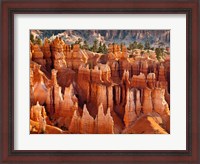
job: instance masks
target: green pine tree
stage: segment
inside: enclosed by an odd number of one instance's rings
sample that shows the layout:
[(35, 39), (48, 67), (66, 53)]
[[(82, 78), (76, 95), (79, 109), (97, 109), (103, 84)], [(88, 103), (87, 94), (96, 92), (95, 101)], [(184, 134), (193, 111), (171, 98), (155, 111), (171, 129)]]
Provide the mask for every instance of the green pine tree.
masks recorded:
[(145, 50), (149, 50), (150, 48), (150, 44), (148, 39), (145, 43), (145, 47), (144, 48)]
[(34, 36), (31, 32), (30, 37), (30, 39), (33, 44), (34, 42)]
[(142, 43), (139, 43), (137, 46), (137, 48), (142, 50), (144, 47)]
[(93, 52), (97, 52), (98, 50), (98, 40), (95, 39), (93, 45)]

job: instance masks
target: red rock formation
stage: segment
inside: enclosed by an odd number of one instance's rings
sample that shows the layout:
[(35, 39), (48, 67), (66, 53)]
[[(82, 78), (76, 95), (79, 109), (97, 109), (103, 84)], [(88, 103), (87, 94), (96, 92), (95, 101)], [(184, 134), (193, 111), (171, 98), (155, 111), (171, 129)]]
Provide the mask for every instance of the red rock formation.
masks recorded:
[(66, 62), (70, 59), (72, 58), (71, 47), (70, 45), (66, 45), (66, 55), (65, 53), (66, 57), (65, 55), (66, 61)]
[(97, 98), (96, 96), (97, 103), (97, 107), (101, 104), (102, 104), (104, 111), (105, 114), (107, 111), (106, 112), (107, 108), (107, 87), (104, 85), (98, 85), (96, 86), (97, 92)]
[[(54, 90), (53, 96), (54, 94), (53, 98), (54, 97), (53, 101), (54, 103), (55, 114), (58, 114), (59, 112), (60, 106), (61, 92), (61, 87), (58, 85), (57, 80), (57, 70), (53, 69), (52, 72), (52, 81), (54, 86), (52, 87), (54, 87), (53, 92)], [(49, 103), (48, 105), (50, 105)]]
[(33, 44), (30, 40), (29, 54), (30, 56), (30, 62), (32, 59), (32, 52), (31, 48)]
[(123, 80), (125, 84), (129, 86), (130, 85), (129, 76), (129, 71), (125, 70), (124, 71), (122, 78), (122, 82)]
[[(54, 126), (48, 125), (45, 126), (45, 131), (44, 129), (43, 133), (48, 134), (67, 134), (70, 132), (66, 131), (63, 131), (60, 129)], [(30, 120), (30, 133), (33, 134), (38, 133), (42, 133), (38, 130), (40, 129), (40, 125), (39, 123), (32, 120)]]
[(155, 88), (156, 81), (156, 77), (155, 73), (149, 73), (147, 76), (147, 83), (149, 88), (151, 89)]
[(118, 44), (114, 44), (113, 48), (113, 52), (114, 54), (116, 59), (117, 59), (121, 58), (121, 54), (120, 47)]
[(170, 129), (169, 129), (170, 127), (170, 113), (168, 105), (166, 101), (165, 100), (165, 95), (164, 97), (165, 91), (166, 90), (159, 88), (155, 88), (152, 93), (152, 97), (153, 101), (154, 111), (156, 111), (162, 118), (164, 123), (164, 127), (165, 127), (169, 133)]
[[(96, 110), (101, 103), (102, 103), (105, 111), (104, 112), (106, 113), (107, 108), (110, 107), (112, 111), (113, 105), (113, 88), (111, 84), (110, 77), (110, 69), (108, 65), (104, 65), (100, 64), (100, 65), (95, 66), (95, 68), (91, 70), (91, 78), (90, 85), (87, 81), (88, 85), (84, 81), (85, 86), (81, 88), (88, 88), (84, 91), (89, 90), (90, 90), (90, 101), (95, 109), (92, 111), (91, 112), (94, 117), (97, 113), (97, 110)], [(82, 81), (81, 83), (83, 83)], [(108, 96), (109, 94), (109, 98)]]
[(168, 91), (168, 88), (166, 86), (165, 91), (165, 99), (167, 102), (170, 107), (170, 95)]
[[(52, 79), (54, 86), (54, 98), (53, 103), (54, 101), (55, 116), (54, 116), (57, 120), (58, 127), (64, 127), (68, 129), (70, 123), (73, 115), (74, 111), (78, 109), (78, 101), (75, 95), (74, 94), (73, 86), (71, 84), (69, 87), (65, 87), (64, 96), (61, 91), (61, 87), (58, 85), (56, 76), (57, 72), (56, 70), (52, 70)], [(48, 101), (47, 105), (52, 105), (48, 103), (50, 102)]]
[(116, 98), (114, 100), (116, 105), (119, 105), (121, 101), (121, 87), (117, 85), (115, 85), (114, 88), (114, 96), (115, 94), (114, 98)]
[(98, 64), (97, 66), (100, 68), (98, 69), (102, 71), (102, 77), (101, 78), (103, 82), (110, 82), (111, 76), (111, 72), (110, 67), (106, 64)]
[(54, 108), (54, 106), (53, 101), (54, 103), (53, 96), (53, 89), (52, 88), (48, 88), (47, 96), (46, 103), (46, 110), (51, 116), (55, 113)]
[(136, 111), (137, 116), (139, 116), (141, 112), (141, 105), (140, 94), (140, 90), (137, 89), (136, 92), (136, 101), (135, 105)]
[(107, 89), (107, 107), (110, 108), (111, 112), (113, 109), (113, 103), (114, 105), (113, 98), (113, 86), (111, 85), (112, 86), (108, 86)]
[(148, 65), (147, 60), (143, 60), (145, 61), (141, 61), (141, 65), (140, 72), (142, 72), (146, 77), (148, 73)]
[(110, 109), (108, 108), (106, 116), (104, 113), (103, 106), (102, 104), (101, 104), (98, 109), (98, 114), (95, 119), (95, 125), (96, 133), (101, 134), (110, 134), (114, 133), (114, 123), (112, 117), (110, 113)]
[(94, 83), (102, 83), (103, 82), (102, 77), (102, 70), (100, 70), (98, 66), (95, 66), (93, 70), (92, 68), (91, 75), (91, 81)]
[(35, 121), (39, 122), (41, 117), (45, 118), (46, 116), (46, 114), (44, 106), (40, 106), (39, 102), (37, 102), (37, 104), (31, 107), (30, 118), (34, 121)]
[(121, 58), (128, 58), (127, 49), (125, 45), (122, 45), (122, 51)]
[(152, 112), (153, 108), (152, 100), (151, 93), (151, 89), (147, 88), (144, 89), (143, 101), (143, 105), (142, 103), (143, 108), (143, 112), (144, 114), (148, 114)]
[(113, 81), (117, 81), (119, 78), (119, 64), (116, 60), (115, 62), (112, 62), (111, 66), (110, 64), (111, 70), (111, 76), (113, 80)]
[(31, 46), (31, 50), (33, 59), (43, 58), (43, 52), (41, 50), (40, 46), (37, 44), (32, 44)]
[(164, 93), (165, 95), (165, 90), (160, 88), (155, 88), (152, 93), (152, 96), (154, 109), (157, 113), (162, 114), (165, 109), (168, 108), (168, 105), (166, 101), (165, 100)]
[[(62, 52), (63, 51), (63, 47), (62, 47), (60, 39), (57, 37), (51, 42), (51, 48), (53, 52)], [(53, 55), (52, 53), (53, 57), (55, 57), (54, 54)]]
[(94, 118), (91, 116), (90, 115), (86, 107), (86, 105), (84, 105), (83, 110), (82, 119), (81, 117), (80, 126), (80, 133), (85, 134), (93, 134), (95, 131), (94, 127), (95, 125)]
[(73, 47), (72, 60), (73, 58), (73, 69), (78, 69), (82, 62), (82, 60), (81, 62), (82, 56), (79, 51), (80, 51), (80, 49), (79, 44), (75, 44)]
[(108, 59), (111, 63), (115, 61), (116, 58), (114, 53), (113, 52), (113, 45), (111, 43), (108, 47)]
[(50, 46), (49, 42), (47, 38), (44, 39), (43, 49), (43, 53), (45, 58), (50, 58), (51, 56)]
[(85, 62), (84, 61), (84, 56), (80, 49), (80, 48), (79, 44), (74, 44), (73, 46), (73, 50), (72, 52), (68, 52), (70, 51), (68, 46), (68, 48), (66, 48), (67, 55), (66, 56), (67, 67), (77, 71), (79, 68), (81, 64), (82, 66)]
[(50, 73), (51, 72), (52, 62), (51, 57), (51, 53), (49, 41), (47, 38), (45, 38), (43, 46), (43, 51), (44, 57), (46, 61), (46, 66), (45, 64), (46, 70)]
[(145, 75), (142, 73), (141, 73), (137, 76), (138, 75), (133, 75), (132, 79), (131, 80), (131, 86), (135, 88), (145, 88), (147, 86), (146, 79)]
[(76, 109), (74, 112), (69, 128), (69, 132), (74, 133), (91, 134), (95, 133), (94, 134), (98, 133), (99, 134), (110, 134), (114, 133), (114, 124), (113, 119), (110, 112), (110, 109), (108, 108), (106, 116), (104, 113), (102, 103), (99, 107), (97, 116), (96, 117), (94, 121), (94, 119), (89, 113), (85, 105), (84, 105), (82, 117), (80, 115), (78, 111)]
[[(170, 104), (170, 59), (163, 59), (162, 63), (152, 56), (154, 52), (150, 54), (144, 51), (144, 55), (140, 55), (140, 50), (131, 51), (127, 49), (124, 45), (120, 46), (116, 44), (110, 44), (108, 48), (108, 54), (95, 53), (88, 50), (81, 49), (78, 43), (72, 46), (68, 45), (60, 38), (56, 38), (50, 44), (47, 38), (45, 39), (43, 47), (30, 43), (30, 58), (31, 62), (30, 71), (30, 106), (34, 113), (31, 117), (31, 124), (30, 133), (57, 133), (61, 134), (65, 133), (82, 134), (102, 134), (125, 133), (157, 133), (161, 134), (170, 133), (170, 112), (169, 108)], [(42, 113), (34, 107), (37, 101), (42, 105), (47, 117), (51, 118), (51, 121), (36, 113)], [(51, 72), (51, 76), (47, 74)], [(139, 53), (135, 54), (135, 51)]]
[(67, 128), (68, 128), (72, 118), (74, 111), (78, 109), (78, 101), (76, 97), (73, 93), (73, 88), (71, 84), (70, 86), (65, 88), (65, 91), (63, 99), (60, 99), (60, 103), (59, 116), (60, 117), (64, 118), (64, 122), (62, 121), (59, 123), (62, 124)]
[(130, 72), (131, 72), (131, 67), (130, 63), (127, 58), (123, 58), (119, 60), (120, 71), (119, 69), (120, 77), (124, 76), (123, 75), (125, 69), (126, 70)]
[(127, 91), (126, 102), (125, 109), (124, 120), (123, 118), (126, 127), (128, 127), (131, 123), (135, 121), (137, 117), (135, 109), (134, 95), (134, 91), (132, 90), (129, 91), (129, 88)]
[(165, 69), (162, 63), (159, 68), (159, 73), (158, 80), (162, 82), (165, 82), (166, 81), (165, 76)]
[(46, 62), (43, 58), (43, 52), (41, 50), (40, 46), (36, 44), (31, 44), (31, 48), (32, 60), (41, 65), (41, 66), (45, 66), (46, 64)]
[(34, 105), (34, 95), (33, 94), (34, 90), (33, 85), (34, 87), (34, 74), (32, 69), (30, 69), (30, 106)]
[(47, 96), (47, 91), (48, 93), (47, 86), (45, 83), (45, 80), (47, 81), (46, 83), (48, 83), (48, 81), (44, 74), (40, 71), (40, 65), (33, 65), (32, 72), (33, 70), (33, 74), (30, 76), (31, 80), (30, 79), (31, 83), (31, 88), (32, 86), (31, 90), (32, 94), (31, 94), (33, 102), (34, 105), (37, 101), (42, 105), (46, 102)]
[(80, 132), (80, 126), (81, 116), (80, 118), (79, 114), (77, 110), (75, 110), (69, 127), (69, 132), (75, 134), (79, 134)]
[(37, 104), (31, 107), (30, 115), (30, 119), (36, 122), (38, 122), (38, 126), (37, 131), (39, 133), (44, 133), (46, 129), (46, 124), (51, 124), (50, 120), (49, 119), (46, 114), (46, 112), (44, 106), (40, 106), (39, 102), (37, 102)]
[(51, 44), (52, 54), (54, 61), (54, 68), (57, 70), (61, 69), (65, 69), (66, 68), (66, 64), (65, 57), (63, 51), (63, 46), (61, 41), (57, 36), (56, 39), (53, 40)]
[(108, 53), (113, 53), (114, 52), (113, 48), (114, 48), (112, 44), (109, 44), (108, 47)]
[(80, 66), (78, 72), (78, 78), (77, 82), (78, 86), (78, 91), (80, 96), (80, 100), (82, 103), (86, 102), (84, 103), (88, 103), (90, 99), (90, 76), (91, 76), (88, 64), (87, 67)]
[(124, 128), (124, 124), (122, 118), (121, 120), (121, 116), (120, 118), (119, 115), (113, 110), (111, 110), (111, 115), (113, 119), (114, 123), (114, 133), (117, 134), (121, 133), (122, 129)]
[(66, 45), (64, 41), (60, 38), (60, 44), (62, 45), (63, 53), (66, 58), (67, 55), (67, 51), (68, 45)]
[(131, 65), (132, 75), (139, 75), (140, 73), (140, 66), (139, 61), (135, 60), (137, 61), (134, 61)]
[(167, 132), (160, 126), (159, 125), (152, 117), (148, 116), (143, 116), (145, 117), (142, 117), (135, 122), (133, 124), (123, 131), (123, 134), (167, 134)]

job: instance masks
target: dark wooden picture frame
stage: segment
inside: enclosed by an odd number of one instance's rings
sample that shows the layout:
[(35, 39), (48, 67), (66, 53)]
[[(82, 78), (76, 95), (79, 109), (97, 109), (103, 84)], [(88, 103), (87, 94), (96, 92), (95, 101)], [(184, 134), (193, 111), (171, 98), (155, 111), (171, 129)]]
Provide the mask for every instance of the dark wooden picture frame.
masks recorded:
[[(75, 1), (47, 1), (43, 0), (37, 1), (20, 0), (16, 1), (12, 0), (8, 1), (6, 0), (1, 2), (1, 66), (0, 73), (1, 77), (0, 94), (1, 98), (0, 117), (1, 126), (0, 132), (1, 144), (0, 148), (1, 162), (15, 162), (19, 163), (26, 162), (33, 162), (37, 163), (48, 162), (70, 162), (90, 162), (94, 163), (96, 162), (107, 163), (111, 162), (126, 163), (144, 162), (148, 163), (173, 163), (177, 162), (184, 163), (200, 163), (200, 147), (199, 143), (200, 121), (200, 117), (198, 109), (199, 91), (198, 83), (200, 74), (199, 73), (199, 29), (199, 12), (200, 2), (197, 0), (178, 0), (174, 1), (168, 0), (150, 0), (136, 1), (138, 0), (123, 1), (119, 0), (113, 1), (81, 1), (83, 0)], [(186, 62), (187, 71), (186, 72), (186, 94), (186, 117), (186, 141), (187, 149), (182, 151), (174, 150), (161, 151), (159, 150), (150, 151), (124, 150), (106, 151), (102, 150), (78, 151), (52, 151), (38, 151), (36, 150), (32, 151), (14, 150), (14, 68), (14, 15), (19, 13), (24, 14), (60, 14), (64, 13), (68, 14), (72, 13), (79, 14), (85, 13), (90, 14), (101, 14), (105, 13), (112, 14), (180, 14), (186, 14), (187, 19), (186, 28), (187, 33)]]

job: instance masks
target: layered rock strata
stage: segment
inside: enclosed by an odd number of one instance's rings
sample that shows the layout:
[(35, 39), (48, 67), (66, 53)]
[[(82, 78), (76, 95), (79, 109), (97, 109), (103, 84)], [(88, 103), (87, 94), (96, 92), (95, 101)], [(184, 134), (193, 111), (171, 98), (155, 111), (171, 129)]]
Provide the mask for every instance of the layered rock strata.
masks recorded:
[[(143, 53), (138, 50), (137, 54), (130, 51), (124, 45), (110, 44), (108, 50), (107, 58), (104, 63), (102, 61), (101, 54), (95, 53), (81, 49), (79, 44), (67, 45), (62, 39), (58, 37), (51, 41), (45, 38), (43, 46), (31, 43), (30, 46), (30, 58), (31, 62), (30, 69), (30, 118), (31, 122), (30, 133), (54, 133), (65, 134), (69, 133), (76, 134), (102, 134), (125, 133), (135, 133), (140, 134), (145, 133), (152, 134), (150, 133), (163, 134), (170, 133), (170, 59), (169, 57), (160, 62), (153, 56), (146, 52)], [(94, 61), (91, 65), (90, 61)]]

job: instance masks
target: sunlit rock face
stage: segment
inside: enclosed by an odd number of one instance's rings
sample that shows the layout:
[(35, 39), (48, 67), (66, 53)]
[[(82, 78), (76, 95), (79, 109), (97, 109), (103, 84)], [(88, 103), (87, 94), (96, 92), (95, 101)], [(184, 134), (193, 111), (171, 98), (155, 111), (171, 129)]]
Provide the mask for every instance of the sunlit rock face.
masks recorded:
[(142, 103), (143, 108), (143, 112), (144, 114), (148, 114), (152, 112), (153, 108), (152, 99), (151, 93), (152, 93), (151, 89), (147, 88), (146, 87), (143, 91), (143, 105)]
[(37, 102), (37, 104), (31, 107), (31, 113), (30, 120), (31, 118), (34, 122), (35, 121), (39, 122), (41, 118), (45, 118), (46, 116), (46, 114), (44, 106), (40, 106), (39, 102)]
[(54, 60), (53, 61), (54, 67), (56, 70), (65, 69), (67, 67), (65, 59), (65, 54), (64, 56), (62, 41), (57, 37), (56, 39), (52, 41), (51, 46), (52, 52), (52, 56)]
[(85, 134), (91, 134), (95, 133), (95, 124), (94, 119), (89, 113), (86, 107), (86, 105), (84, 105), (83, 112), (80, 124), (80, 133)]
[(78, 71), (79, 67), (85, 63), (87, 63), (87, 58), (84, 53), (80, 48), (80, 45), (78, 44), (74, 44), (72, 49), (71, 51), (69, 45), (66, 46), (66, 61), (67, 67), (72, 69), (76, 71)]
[(45, 66), (46, 64), (46, 60), (42, 57), (44, 57), (44, 55), (41, 49), (40, 45), (31, 43), (31, 49), (30, 47), (31, 51), (31, 56), (33, 61), (41, 65), (41, 66)]
[(31, 131), (35, 131), (39, 133), (44, 133), (46, 129), (46, 125), (47, 123), (52, 124), (49, 121), (47, 116), (46, 113), (44, 106), (40, 106), (39, 102), (37, 102), (37, 104), (31, 107), (30, 114), (30, 120), (31, 120), (35, 122), (37, 122), (38, 126), (34, 129), (32, 128), (34, 128), (31, 123), (31, 126), (30, 131), (33, 132)]
[(57, 74), (56, 70), (53, 70), (52, 73), (52, 79), (54, 86), (53, 90), (55, 91), (51, 94), (53, 94), (54, 100), (53, 98), (55, 112), (54, 115), (54, 119), (56, 119), (57, 126), (61, 128), (62, 127), (68, 129), (73, 115), (74, 111), (78, 109), (78, 101), (74, 93), (74, 89), (72, 85), (72, 83), (69, 87), (65, 87), (64, 94), (61, 92), (61, 88), (58, 84), (57, 81), (56, 72)]
[(38, 59), (41, 58), (42, 60), (43, 56), (43, 52), (41, 50), (40, 46), (37, 44), (32, 44), (31, 47), (32, 56), (34, 59)]
[(147, 86), (151, 89), (155, 88), (156, 81), (156, 77), (155, 73), (149, 73), (147, 76)]
[(51, 53), (49, 41), (46, 37), (44, 40), (43, 49), (44, 58), (51, 58)]
[(140, 95), (141, 95), (140, 90), (136, 89), (136, 91), (135, 98), (136, 96), (135, 108), (137, 116), (139, 117), (141, 113), (141, 108), (142, 108), (141, 104), (141, 100)]
[(128, 127), (131, 123), (135, 121), (137, 117), (136, 112), (136, 110), (134, 98), (134, 92), (133, 92), (134, 90), (129, 91), (129, 88), (127, 91), (127, 95), (126, 100), (127, 100), (125, 108), (124, 121), (126, 127)]
[(153, 103), (155, 113), (156, 112), (162, 117), (163, 123), (165, 125), (163, 125), (168, 132), (170, 131), (170, 112), (168, 104), (165, 99), (165, 90), (160, 88), (155, 88), (152, 93)]
[(167, 131), (158, 124), (152, 116), (143, 116), (129, 126), (128, 128), (124, 129), (122, 133), (125, 134), (167, 134)]
[(114, 122), (110, 112), (110, 111), (109, 107), (106, 114), (104, 114), (104, 112), (102, 104), (100, 104), (98, 109), (98, 113), (95, 118), (95, 119), (90, 115), (86, 107), (86, 105), (84, 105), (82, 116), (79, 114), (77, 110), (75, 110), (73, 115), (71, 123), (69, 127), (69, 132), (73, 133), (88, 134), (97, 134), (95, 133), (102, 134), (113, 134), (114, 132)]
[[(105, 54), (91, 51), (90, 49), (85, 50), (83, 45), (77, 43), (72, 45), (66, 44), (65, 41), (58, 37), (52, 39), (45, 38), (42, 46), (35, 43), (30, 43), (30, 133), (61, 134), (165, 134), (170, 133), (170, 59), (169, 55), (162, 59), (162, 61), (158, 61), (154, 51), (147, 52), (136, 49), (134, 51), (127, 48), (127, 46), (114, 43), (107, 45), (107, 50)], [(104, 58), (107, 59), (103, 62)]]
[(95, 119), (95, 129), (96, 133), (101, 134), (110, 134), (114, 133), (114, 124), (113, 119), (110, 112), (110, 108), (109, 107), (106, 114), (105, 114), (103, 109), (103, 105), (101, 104), (100, 104), (98, 109), (98, 113)]
[(36, 102), (38, 102), (42, 105), (46, 102), (48, 93), (48, 89), (47, 89), (51, 84), (51, 82), (40, 69), (41, 67), (41, 65), (39, 65), (36, 63), (31, 63), (30, 66), (30, 90), (31, 104), (36, 104)]

